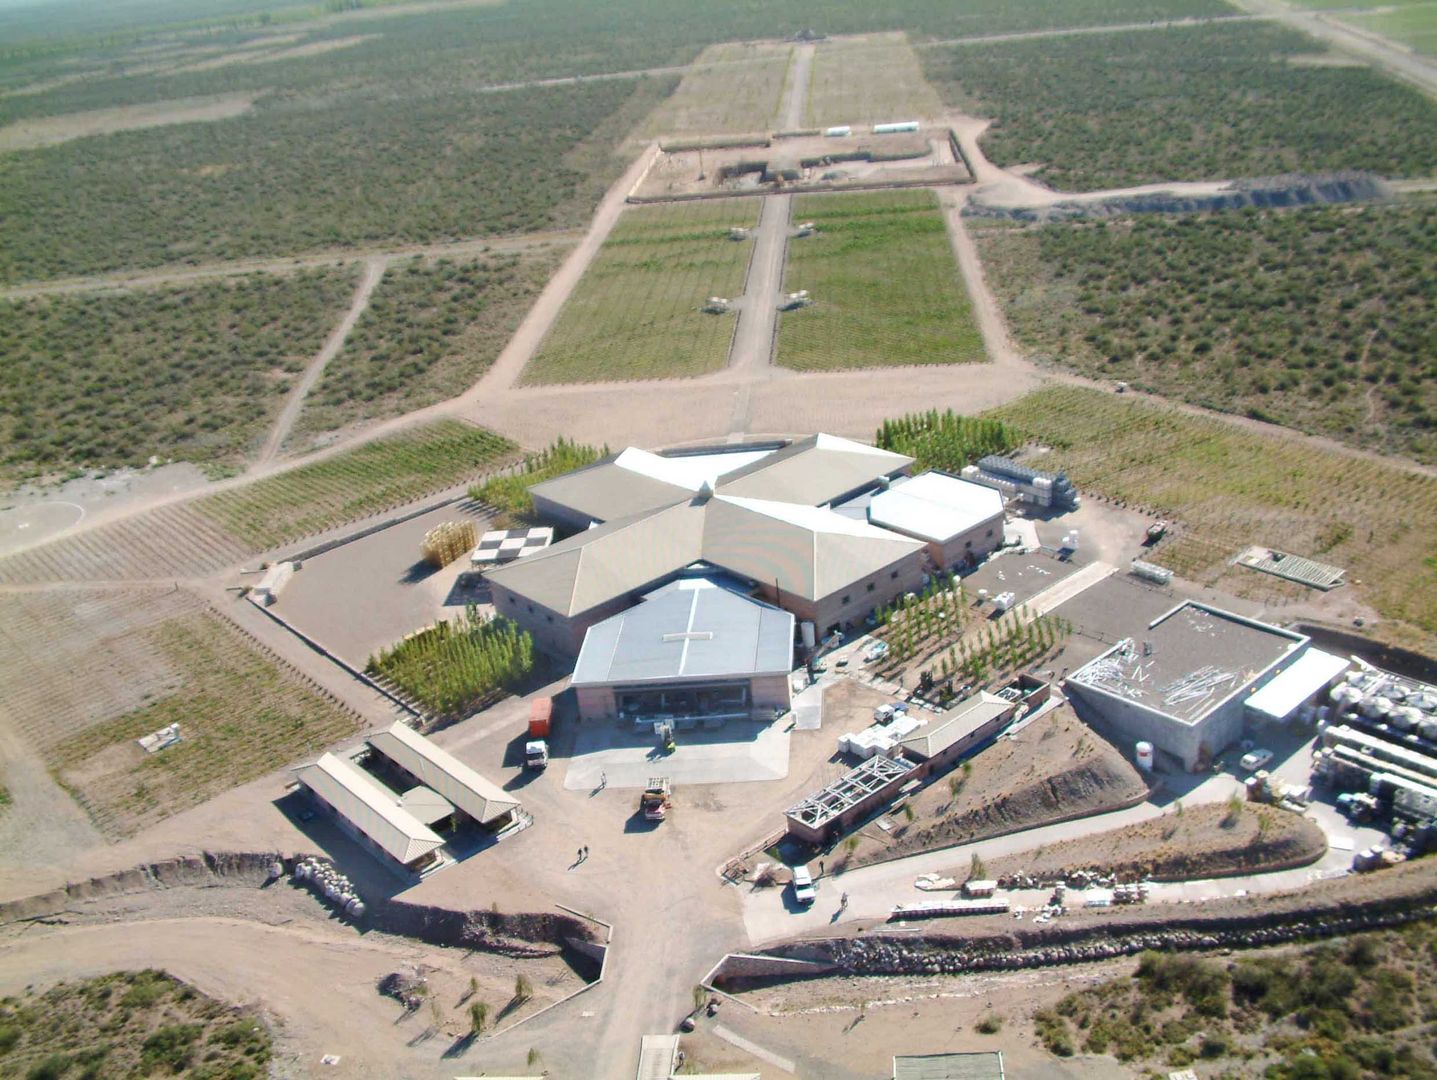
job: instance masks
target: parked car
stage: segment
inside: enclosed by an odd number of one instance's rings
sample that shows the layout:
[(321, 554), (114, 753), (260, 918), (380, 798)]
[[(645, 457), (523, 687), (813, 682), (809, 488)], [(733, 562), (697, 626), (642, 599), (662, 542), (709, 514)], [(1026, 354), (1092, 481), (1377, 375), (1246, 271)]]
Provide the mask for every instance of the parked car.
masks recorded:
[(1274, 754), (1270, 749), (1257, 748), (1243, 755), (1239, 763), (1243, 771), (1252, 772), (1265, 768), (1273, 760)]
[(792, 868), (792, 881), (794, 897), (799, 904), (806, 905), (812, 904), (816, 898), (816, 887), (811, 873), (806, 864)]

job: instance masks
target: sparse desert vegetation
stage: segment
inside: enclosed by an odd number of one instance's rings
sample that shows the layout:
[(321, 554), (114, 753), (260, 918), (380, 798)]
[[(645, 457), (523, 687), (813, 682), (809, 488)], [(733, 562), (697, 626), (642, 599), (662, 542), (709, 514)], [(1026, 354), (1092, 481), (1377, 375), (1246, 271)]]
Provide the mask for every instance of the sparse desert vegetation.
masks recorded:
[(1377, 612), (1408, 627), (1389, 627), (1389, 634), (1437, 635), (1437, 543), (1429, 523), (1437, 518), (1437, 479), (1381, 461), (1323, 449), (1158, 404), (1077, 387), (1051, 387), (990, 413), (1052, 450), (1041, 457), (1041, 468), (1067, 471), (1079, 488), (1180, 523), (1150, 557), (1191, 581), (1241, 587), (1249, 571), (1230, 567), (1227, 561), (1248, 544), (1265, 543), (1349, 568), (1348, 578)]
[(1263, 1076), (1278, 1080), (1327, 1080), (1332, 1077), (1427, 1079), (1437, 1074), (1425, 1028), (1434, 1000), (1426, 974), (1435, 935), (1430, 920), (1403, 929), (1233, 960), (1144, 952), (1133, 975), (1076, 992), (1034, 1015), (1035, 1031), (1049, 1052), (1065, 1057), (1080, 1050), (1165, 1069), (1185, 1068), (1199, 1061), (1226, 1070), (1220, 1075)]
[(504, 463), (515, 452), (514, 444), (501, 436), (457, 420), (443, 420), (423, 425), (231, 490), (204, 497), (192, 507), (227, 532), (260, 551), (415, 500), (434, 491), (459, 484)]
[(256, 1011), (223, 1004), (160, 970), (118, 972), (26, 991), (0, 1000), (0, 1072), (29, 1080), (98, 1080), (103, 1077), (183, 1075), (198, 1080), (254, 1080), (268, 1075), (273, 1046), (269, 1030)]
[(1365, 67), (1305, 67), (1287, 63), (1287, 57), (1313, 54), (1314, 43), (1303, 35), (1263, 24), (1217, 24), (1153, 31), (1091, 35), (924, 51), (928, 76), (948, 103), (997, 120), (983, 140), (984, 152), (998, 164), (1043, 163), (1038, 178), (1058, 189), (1084, 191), (1162, 181), (1242, 178), (1327, 170), (1360, 169), (1391, 177), (1427, 175), (1437, 157), (1437, 109), (1417, 91)]
[(926, 80), (921, 63), (902, 32), (859, 38), (842, 38), (821, 44), (815, 51), (806, 106), (806, 122), (813, 127), (934, 118), (942, 113), (942, 103)]
[(1420, 202), (1359, 207), (1240, 212), (1173, 217), (1154, 215), (1094, 222), (977, 230), (980, 250), (1016, 333), (1034, 355), (1090, 375), (1125, 380), (1144, 390), (1431, 462), (1437, 459), (1437, 355), (1430, 346), (1435, 311), (1430, 268), (1437, 256), (1437, 206)]
[(523, 317), (556, 263), (558, 251), (546, 250), (532, 255), (499, 254), (469, 261), (414, 259), (389, 268), (351, 334), (307, 399), (294, 439), (331, 431), (347, 424), (410, 411), (461, 393), (488, 369)]
[(730, 228), (751, 228), (757, 223), (759, 200), (742, 199), (629, 208), (623, 215), (566, 305), (524, 376), (529, 383), (605, 381), (699, 375), (724, 365), (736, 318), (732, 313), (708, 314), (702, 309), (710, 296), (739, 297), (753, 246), (751, 239), (730, 239)]
[(980, 362), (986, 356), (969, 300), (956, 265), (936, 195), (930, 191), (897, 191), (868, 194), (800, 196), (793, 205), (794, 222), (815, 222), (817, 234), (790, 240), (783, 287), (786, 292), (810, 291), (812, 306), (780, 314), (776, 360), (782, 366), (806, 370), (836, 370), (886, 366)]
[[(312, 754), (359, 729), (360, 719), (282, 669), (218, 614), (201, 611), (154, 625), (141, 645), (176, 677), (176, 686), (155, 693), (149, 702), (115, 717), (100, 720), (49, 746), (45, 754), (53, 772), (107, 838), (123, 837), (308, 754)], [(181, 742), (155, 754), (146, 754), (134, 740), (175, 723), (180, 724)]]
[(143, 465), (151, 455), (222, 466), (235, 466), (283, 404), (283, 395), (342, 314), (355, 284), (352, 273), (333, 270), (303, 272), (288, 276), (258, 275), (185, 287), (0, 301), (0, 444), (4, 444), (2, 471), (14, 478), (71, 468)]

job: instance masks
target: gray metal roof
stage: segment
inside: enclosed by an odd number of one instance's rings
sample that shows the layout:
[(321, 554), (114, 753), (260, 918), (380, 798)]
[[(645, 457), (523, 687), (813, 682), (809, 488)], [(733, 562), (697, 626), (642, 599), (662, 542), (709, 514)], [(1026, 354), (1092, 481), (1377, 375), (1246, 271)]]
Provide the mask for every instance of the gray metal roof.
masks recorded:
[(894, 1056), (894, 1080), (1004, 1080), (1004, 1068), (1001, 1051), (914, 1055)]
[(533, 495), (559, 504), (595, 521), (612, 521), (651, 511), (691, 498), (691, 489), (627, 469), (615, 462), (615, 456), (592, 465), (534, 485), (530, 489)]
[(882, 477), (895, 475), (912, 464), (912, 458), (851, 440), (821, 433), (801, 440), (721, 479), (717, 489), (722, 494), (747, 498), (791, 502), (814, 506), (826, 504), (850, 494)]
[(404, 807), (400, 796), (390, 791), (353, 762), (332, 753), (325, 753), (316, 763), (295, 769), (296, 778), (397, 861), (406, 865), (442, 846), (443, 840)]
[(572, 685), (608, 685), (788, 673), (792, 667), (793, 615), (698, 579), (680, 582), (628, 610), (594, 625), (587, 633), (571, 681)]
[(906, 739), (900, 741), (900, 746), (925, 758), (932, 758), (1014, 707), (1014, 703), (981, 690), (978, 695), (966, 699), (949, 712)]
[(433, 791), (481, 823), (487, 823), (518, 807), (519, 801), (427, 738), (397, 720), (390, 728), (369, 736), (366, 742), (377, 752), (397, 763)]

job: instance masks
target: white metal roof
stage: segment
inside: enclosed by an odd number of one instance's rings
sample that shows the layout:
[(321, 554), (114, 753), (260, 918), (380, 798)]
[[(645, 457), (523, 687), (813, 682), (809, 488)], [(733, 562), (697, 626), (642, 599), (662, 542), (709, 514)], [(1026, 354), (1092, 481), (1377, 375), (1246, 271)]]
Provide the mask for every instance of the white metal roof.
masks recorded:
[(1351, 663), (1347, 659), (1310, 647), (1297, 659), (1248, 699), (1246, 704), (1249, 709), (1263, 717), (1279, 720), (1285, 719), (1301, 704), (1344, 671)]
[(930, 541), (942, 542), (1003, 514), (1003, 495), (995, 489), (940, 473), (929, 472), (900, 483), (872, 498), (868, 514), (870, 522)]
[(451, 754), (402, 722), (396, 722), (389, 729), (370, 736), (366, 741), (374, 750), (395, 762), (417, 778), (420, 782), (481, 823), (491, 821), (518, 806), (520, 802), (495, 784), (485, 779)]
[(720, 477), (752, 464), (774, 452), (772, 448), (758, 450), (691, 454), (668, 457), (630, 446), (615, 457), (614, 464), (629, 471), (695, 491), (705, 482), (711, 483)]
[(332, 753), (325, 753), (315, 764), (295, 769), (297, 778), (393, 858), (406, 865), (442, 846), (443, 840), (401, 805), (401, 799), (352, 762)]

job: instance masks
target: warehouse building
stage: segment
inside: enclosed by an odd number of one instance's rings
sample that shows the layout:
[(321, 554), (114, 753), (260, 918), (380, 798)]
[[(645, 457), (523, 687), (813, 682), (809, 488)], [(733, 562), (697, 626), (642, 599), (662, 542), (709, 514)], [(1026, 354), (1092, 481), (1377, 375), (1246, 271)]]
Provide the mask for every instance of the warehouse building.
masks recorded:
[(898, 746), (903, 755), (922, 766), (925, 775), (939, 776), (994, 738), (1015, 719), (1023, 703), (981, 691), (975, 696), (967, 699), (950, 711), (899, 742)]
[(401, 721), (369, 737), (362, 745), (342, 755), (327, 752), (316, 763), (295, 769), (297, 782), (335, 819), (341, 829), (395, 870), (423, 875), (445, 864), (441, 851), (448, 836), (472, 823), (494, 833), (514, 823), (521, 812), (520, 802)]
[(1191, 772), (1205, 767), (1214, 757), (1241, 738), (1248, 717), (1247, 703), (1253, 695), (1303, 658), (1311, 641), (1306, 636), (1190, 600), (1172, 608), (1134, 636), (1123, 640), (1067, 678), (1066, 687), (1073, 702), (1085, 717), (1127, 739), (1147, 742)]
[(496, 610), (528, 629), (545, 652), (576, 658), (590, 628), (632, 607), (641, 597), (680, 577), (722, 572), (732, 587), (787, 611), (822, 634), (860, 623), (873, 610), (919, 588), (935, 564), (924, 541), (840, 513), (831, 506), (891, 483), (912, 465), (911, 458), (832, 436), (818, 435), (781, 447), (743, 447), (666, 456), (630, 449), (595, 465), (532, 487), (537, 511), (557, 524), (583, 530), (522, 560), (487, 571)]
[(709, 578), (681, 579), (659, 589), (636, 606), (596, 624), (587, 633), (571, 680), (581, 720), (676, 721), (680, 727), (695, 723), (714, 728), (727, 719), (770, 718), (790, 708), (794, 618), (790, 613), (727, 589)]

